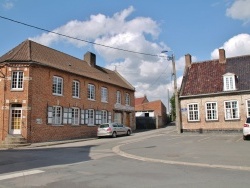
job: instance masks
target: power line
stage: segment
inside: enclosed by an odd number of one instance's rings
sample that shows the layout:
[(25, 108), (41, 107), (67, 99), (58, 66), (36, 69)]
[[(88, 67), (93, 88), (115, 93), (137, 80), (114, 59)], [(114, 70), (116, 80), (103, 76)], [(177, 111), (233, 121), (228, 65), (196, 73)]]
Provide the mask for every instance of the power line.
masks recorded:
[(131, 53), (144, 55), (158, 57), (164, 57), (166, 56), (161, 56), (154, 54), (147, 53), (134, 51), (120, 48), (115, 47), (102, 44), (82, 39), (81, 39), (67, 35), (59, 33), (49, 30), (32, 25), (22, 22), (15, 20), (2, 16), (0, 16), (0, 18), (13, 22), (23, 25), (40, 30), (50, 33), (51, 33), (68, 38), (84, 42), (100, 46), (112, 49), (123, 51)]

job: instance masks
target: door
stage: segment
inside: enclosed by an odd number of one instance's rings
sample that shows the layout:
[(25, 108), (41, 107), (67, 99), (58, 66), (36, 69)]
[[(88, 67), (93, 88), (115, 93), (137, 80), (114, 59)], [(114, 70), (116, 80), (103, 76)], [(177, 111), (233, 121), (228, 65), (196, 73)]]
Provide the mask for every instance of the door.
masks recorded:
[(11, 107), (10, 113), (11, 117), (10, 120), (11, 118), (10, 125), (10, 129), (9, 133), (12, 134), (21, 134), (22, 117), (22, 105), (20, 104), (13, 104)]

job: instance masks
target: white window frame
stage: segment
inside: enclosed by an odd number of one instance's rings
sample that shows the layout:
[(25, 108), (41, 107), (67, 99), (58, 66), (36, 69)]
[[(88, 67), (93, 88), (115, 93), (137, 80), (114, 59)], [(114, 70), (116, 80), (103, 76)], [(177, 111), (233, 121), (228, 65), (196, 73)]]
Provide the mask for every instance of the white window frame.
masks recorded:
[(130, 97), (129, 93), (126, 93), (125, 96), (125, 104), (130, 106)]
[(70, 108), (72, 109), (72, 116), (71, 116), (72, 118), (71, 123), (72, 121), (72, 125), (80, 125), (80, 109), (75, 107)]
[(23, 90), (24, 73), (23, 71), (22, 71), (14, 71), (12, 72), (11, 83), (11, 90)]
[(52, 109), (52, 124), (55, 125), (62, 125), (62, 122), (63, 110), (61, 106), (53, 106)]
[(62, 96), (63, 94), (63, 79), (62, 77), (54, 76), (53, 77), (53, 86), (52, 91), (54, 96), (55, 95)]
[(95, 117), (94, 119), (95, 115), (95, 113), (94, 109), (88, 109), (87, 114), (88, 112), (88, 118), (87, 116), (88, 121), (88, 125), (91, 126), (93, 126), (95, 121)]
[(106, 110), (102, 110), (101, 113), (101, 123), (108, 123), (108, 112)]
[[(239, 119), (239, 104), (237, 100), (232, 100), (228, 101), (224, 101), (224, 110), (225, 120), (232, 120)], [(236, 104), (236, 107), (233, 106)], [(228, 105), (229, 103), (230, 105), (230, 106)]]
[[(207, 102), (205, 103), (206, 113), (206, 119), (207, 121), (218, 120), (218, 111), (217, 102)], [(208, 106), (209, 105), (211, 106)]]
[(228, 74), (223, 75), (223, 83), (224, 91), (231, 91), (236, 90), (235, 81), (235, 74), (231, 73), (226, 73)]
[(108, 102), (108, 89), (105, 87), (101, 87), (101, 102)]
[(75, 80), (73, 80), (72, 87), (72, 97), (75, 98), (80, 98), (80, 82)]
[(246, 107), (247, 117), (250, 117), (250, 99), (246, 100)]
[[(188, 121), (194, 122), (195, 121), (199, 121), (200, 119), (199, 108), (199, 104), (197, 103), (191, 103), (187, 105), (188, 115)], [(197, 106), (197, 109), (194, 109), (195, 106)], [(194, 108), (192, 109), (188, 108), (190, 107)]]
[(121, 92), (118, 90), (116, 93), (116, 102), (117, 104), (121, 104)]
[(88, 84), (88, 99), (91, 100), (95, 100), (95, 85), (91, 84)]

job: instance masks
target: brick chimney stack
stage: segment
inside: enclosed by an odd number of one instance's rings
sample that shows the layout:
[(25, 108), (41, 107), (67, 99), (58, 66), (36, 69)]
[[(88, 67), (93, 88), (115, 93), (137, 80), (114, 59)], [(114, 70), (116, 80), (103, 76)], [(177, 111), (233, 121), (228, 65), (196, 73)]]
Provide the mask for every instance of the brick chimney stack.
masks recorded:
[(84, 57), (84, 61), (86, 61), (90, 66), (95, 67), (96, 63), (96, 55), (94, 53), (88, 52), (86, 53), (85, 53)]
[(225, 50), (223, 49), (219, 49), (219, 63), (223, 63), (222, 64), (226, 63), (226, 59)]
[(185, 63), (186, 67), (190, 67), (192, 62), (192, 58), (190, 54), (186, 54), (185, 57)]

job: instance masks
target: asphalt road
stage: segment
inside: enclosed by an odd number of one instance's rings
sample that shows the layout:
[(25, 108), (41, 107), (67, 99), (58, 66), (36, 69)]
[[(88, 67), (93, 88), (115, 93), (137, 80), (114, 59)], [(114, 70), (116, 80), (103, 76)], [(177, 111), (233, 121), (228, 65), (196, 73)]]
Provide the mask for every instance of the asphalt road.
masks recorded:
[(179, 187), (249, 187), (250, 173), (250, 141), (243, 141), (241, 134), (198, 134), (189, 133), (177, 134), (174, 126), (161, 129), (148, 131), (133, 134), (132, 136), (126, 137), (95, 139), (84, 141), (61, 144), (54, 143), (48, 144), (34, 144), (28, 147), (6, 150), (0, 150), (0, 188), (31, 187), (68, 187), (72, 188), (76, 187), (91, 188), (146, 188)]

